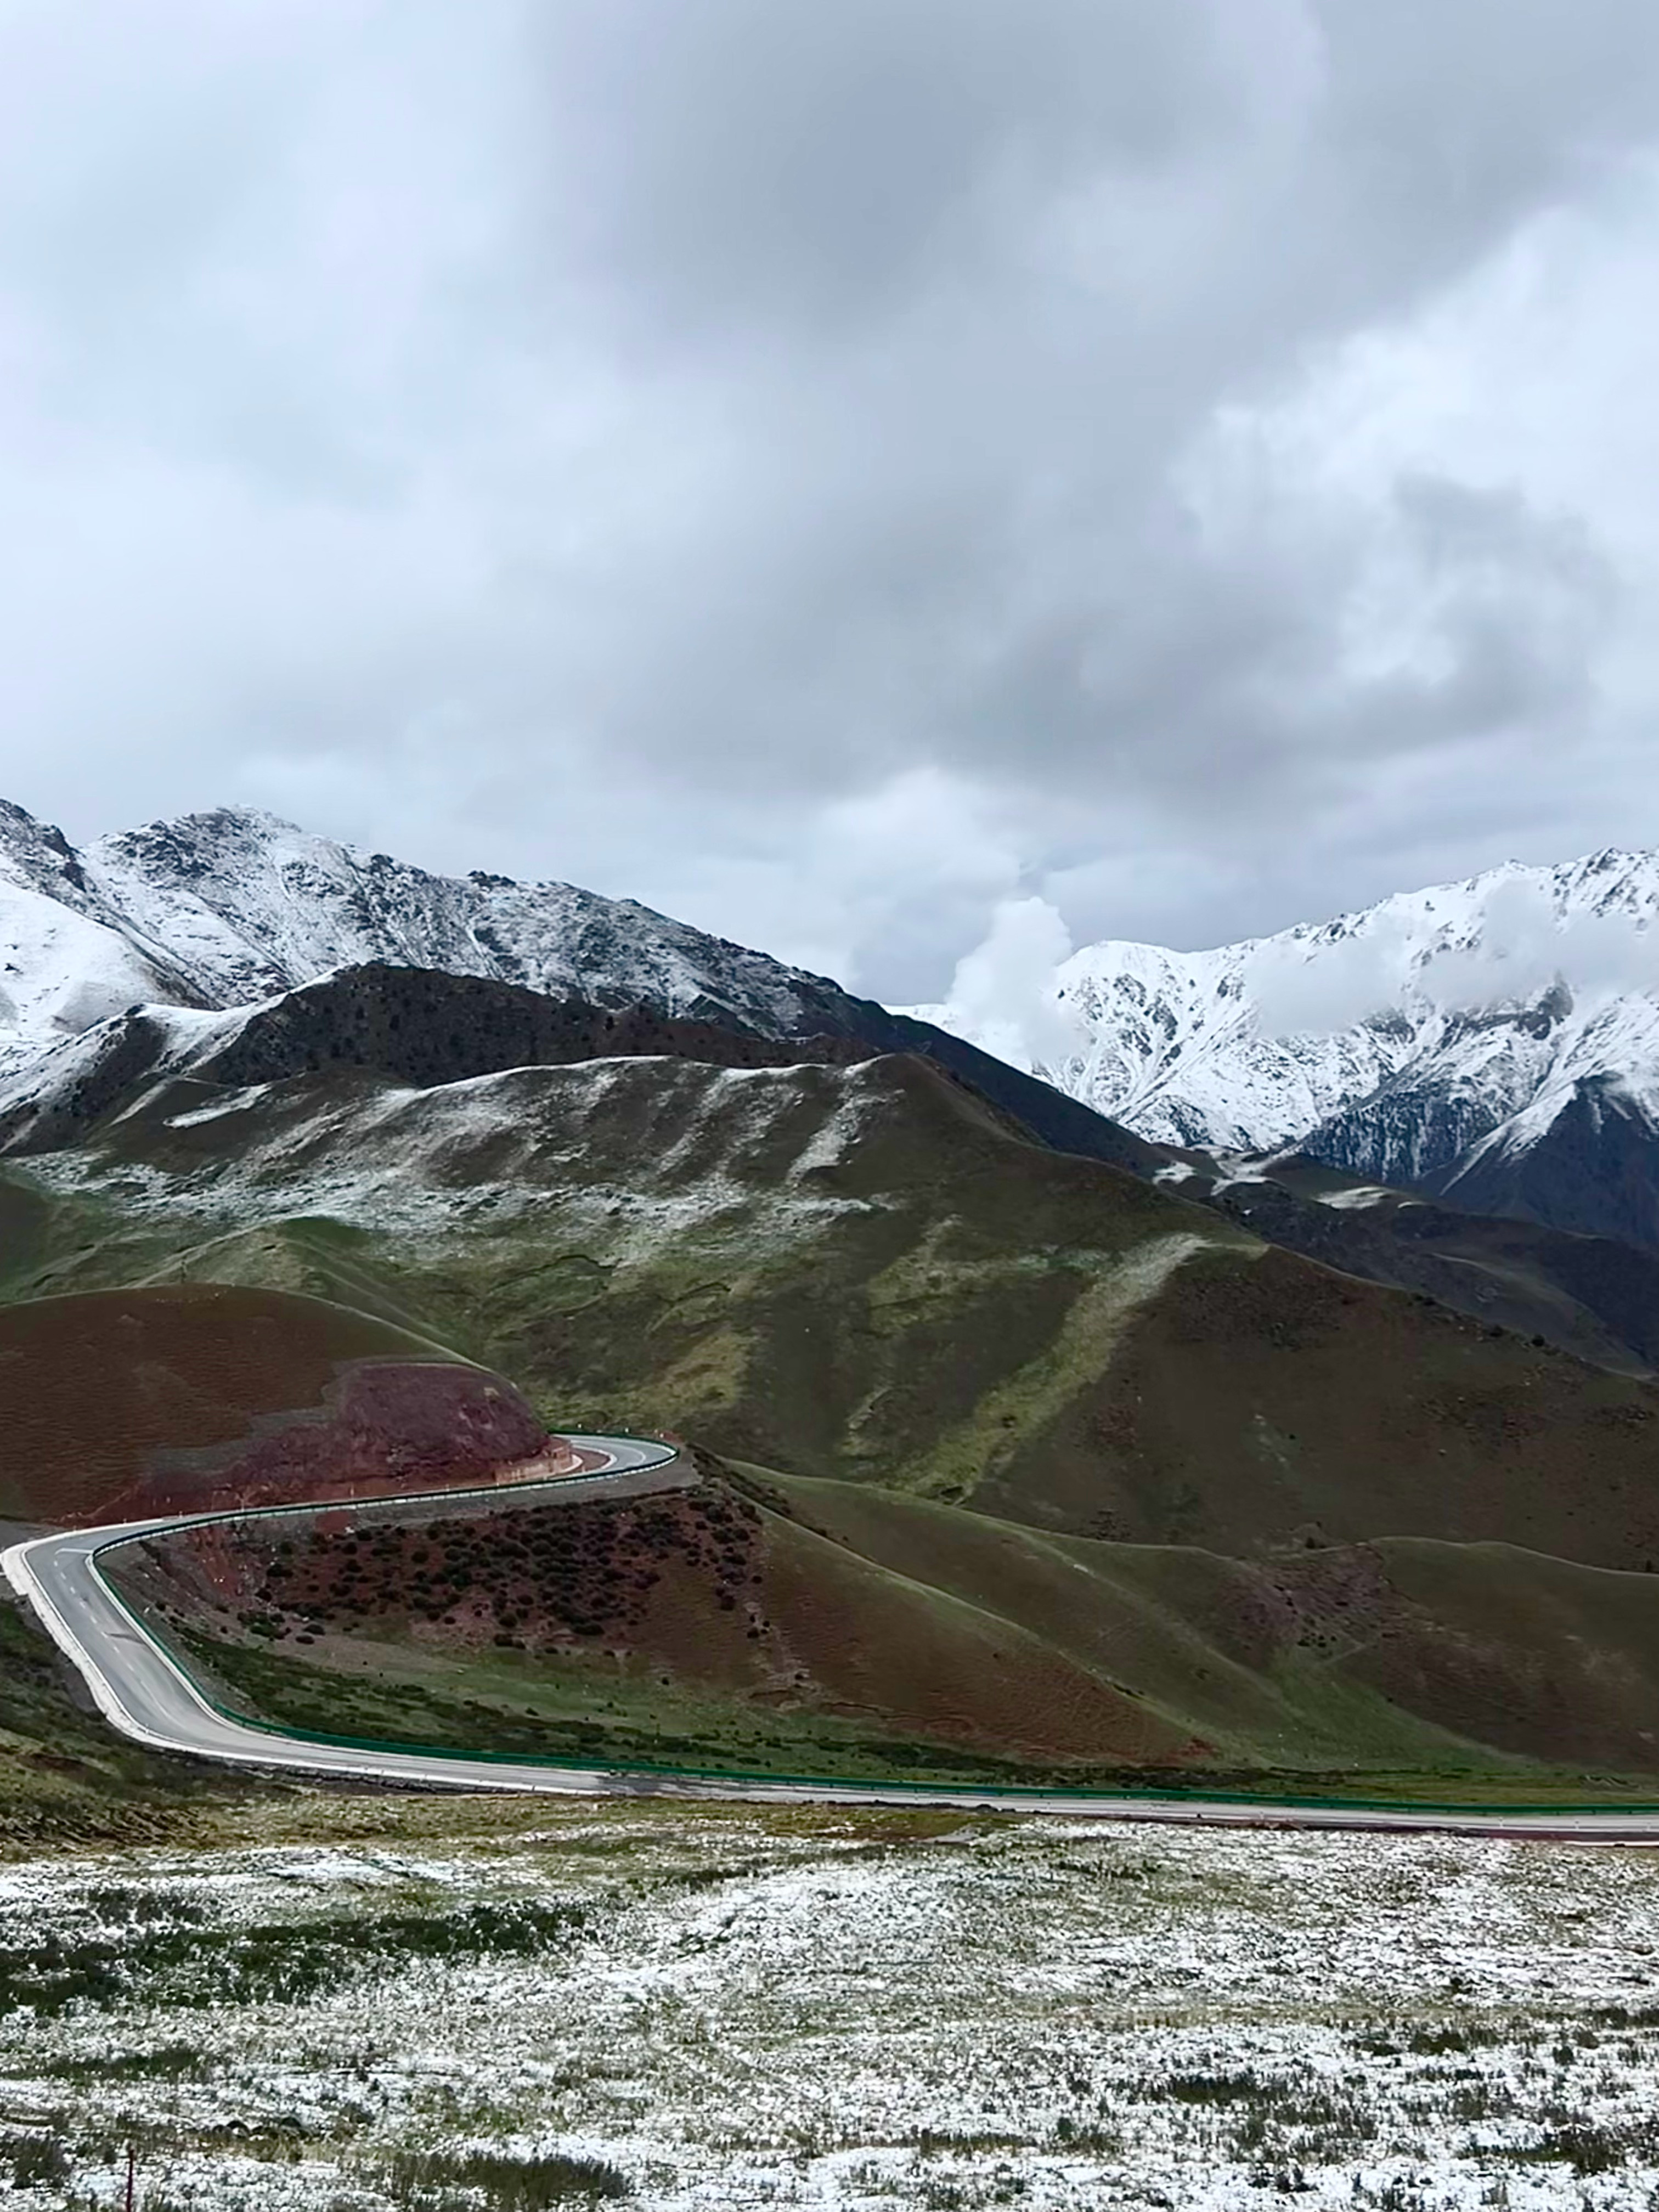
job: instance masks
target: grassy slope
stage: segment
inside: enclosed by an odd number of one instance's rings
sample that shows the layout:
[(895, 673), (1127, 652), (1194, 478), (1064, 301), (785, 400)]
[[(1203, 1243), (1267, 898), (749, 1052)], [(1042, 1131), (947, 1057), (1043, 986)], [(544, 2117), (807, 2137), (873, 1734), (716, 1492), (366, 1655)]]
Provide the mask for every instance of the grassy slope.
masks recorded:
[[(1304, 1792), (1348, 1783), (1381, 1795), (1546, 1799), (1568, 1789), (1659, 1794), (1659, 1578), (1572, 1566), (1508, 1547), (1468, 1547), (1412, 1539), (1245, 1562), (1190, 1548), (1133, 1547), (1056, 1535), (866, 1486), (736, 1468), (710, 1480), (704, 1496), (760, 1509), (735, 1610), (720, 1607), (709, 1573), (675, 1542), (624, 1559), (630, 1571), (647, 1555), (661, 1571), (650, 1596), (582, 1638), (557, 1626), (592, 1611), (544, 1560), (530, 1593), (493, 1564), (550, 1513), (594, 1537), (638, 1518), (635, 1508), (557, 1504), (492, 1516), (457, 1624), (414, 1607), (402, 1559), (348, 1609), (299, 1600), (318, 1559), (339, 1558), (337, 1533), (289, 1553), (259, 1595), (273, 1537), (259, 1528), (208, 1550), (213, 1589), (193, 1568), (194, 1546), (170, 1546), (161, 1569), (129, 1559), (123, 1578), (137, 1602), (165, 1601), (233, 1705), (289, 1724), (384, 1739), (583, 1758), (780, 1771), (1109, 1783), (1159, 1773), (1236, 1787), (1255, 1775)], [(233, 1587), (264, 1619), (254, 1633), (204, 1601)]]
[[(1328, 1273), (1098, 1164), (1042, 1152), (931, 1068), (893, 1060), (861, 1068), (726, 1073), (679, 1061), (529, 1071), (419, 1095), (358, 1078), (291, 1083), (173, 1129), (173, 1099), (110, 1133), (100, 1153), (3, 1171), (10, 1296), (172, 1274), (317, 1292), (431, 1334), (512, 1375), (556, 1418), (684, 1427), (737, 1458), (794, 1468), (769, 1533), (769, 1605), (792, 1658), (746, 1650), (714, 1665), (693, 1589), (628, 1661), (442, 1650), (398, 1632), (327, 1648), (364, 1706), (420, 1734), (492, 1720), (507, 1749), (537, 1740), (793, 1767), (836, 1759), (926, 1772), (941, 1758), (1111, 1771), (1147, 1765), (1463, 1778), (1653, 1767), (1655, 1577), (1590, 1572), (1659, 1558), (1655, 1392), (1409, 1297)], [(321, 1711), (310, 1654), (243, 1644), (231, 1657), (273, 1711)]]
[(1659, 1576), (1594, 1569), (1508, 1545), (1394, 1538), (1246, 1561), (1191, 1547), (1132, 1546), (1054, 1535), (856, 1486), (769, 1477), (798, 1515), (902, 1576), (926, 1576), (1000, 1612), (1075, 1662), (1124, 1686), (1229, 1760), (1285, 1765), (1500, 1765), (1506, 1758), (1659, 1772)]
[(310, 1290), (422, 1328), (513, 1376), (554, 1419), (683, 1427), (727, 1454), (824, 1476), (867, 1480), (1060, 1530), (1235, 1551), (1267, 1541), (1394, 1534), (1511, 1540), (1598, 1564), (1637, 1565), (1659, 1553), (1659, 1390), (1269, 1249), (1232, 1225), (1103, 1165), (1036, 1148), (933, 1068), (893, 1059), (859, 1068), (734, 1073), (663, 1060), (526, 1071), (429, 1093), (395, 1092), (368, 1078), (297, 1081), (174, 1129), (175, 1099), (118, 1128), (70, 1180), (39, 1162), (36, 1189), (57, 1183), (28, 1288), (129, 1278), (141, 1267)]
[(184, 1835), (249, 1796), (246, 1778), (152, 1755), (118, 1736), (72, 1694), (56, 1650), (6, 1591), (0, 1600), (0, 1858), (50, 1844), (116, 1844)]

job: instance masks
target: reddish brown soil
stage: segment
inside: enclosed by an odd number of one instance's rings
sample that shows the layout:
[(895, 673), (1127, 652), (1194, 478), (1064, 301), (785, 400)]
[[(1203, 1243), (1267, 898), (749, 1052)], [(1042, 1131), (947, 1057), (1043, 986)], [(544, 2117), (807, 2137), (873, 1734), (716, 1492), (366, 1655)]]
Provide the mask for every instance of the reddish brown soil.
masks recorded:
[(388, 1325), (337, 1306), (285, 1293), (188, 1284), (37, 1301), (0, 1310), (0, 1515), (22, 1521), (77, 1526), (155, 1512), (421, 1488), (481, 1480), (549, 1446), (545, 1429), (518, 1393), (500, 1377), (446, 1358)]
[(326, 1410), (262, 1418), (255, 1439), (208, 1450), (159, 1453), (131, 1496), (130, 1509), (136, 1514), (410, 1493), (463, 1486), (524, 1471), (528, 1462), (545, 1459), (550, 1474), (574, 1464), (574, 1455), (555, 1449), (542, 1425), (511, 1384), (482, 1370), (440, 1364), (373, 1362), (349, 1368), (328, 1389)]
[(862, 1723), (879, 1736), (952, 1743), (1054, 1759), (1179, 1762), (1200, 1756), (1206, 1747), (1018, 1625), (898, 1582), (842, 1546), (757, 1505), (724, 1482), (707, 1480), (698, 1489), (629, 1499), (474, 1507), (419, 1524), (348, 1512), (279, 1534), (277, 1523), (240, 1523), (185, 1531), (150, 1547), (132, 1589), (233, 1634), (239, 1628), (289, 1650), (322, 1643), (343, 1657), (343, 1638), (394, 1643), (404, 1637), (459, 1658), (495, 1646), (551, 1660), (584, 1652), (642, 1662), (664, 1681), (762, 1711), (810, 1711)]

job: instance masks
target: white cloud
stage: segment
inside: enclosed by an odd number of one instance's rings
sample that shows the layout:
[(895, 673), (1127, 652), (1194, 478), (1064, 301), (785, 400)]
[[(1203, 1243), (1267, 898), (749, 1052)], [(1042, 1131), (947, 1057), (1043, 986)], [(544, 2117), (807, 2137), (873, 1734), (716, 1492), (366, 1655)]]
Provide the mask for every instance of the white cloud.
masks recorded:
[(1078, 1048), (1080, 1035), (1070, 1012), (1057, 994), (1057, 970), (1073, 951), (1071, 936), (1059, 911), (1040, 896), (1004, 899), (995, 908), (988, 936), (958, 963), (946, 1003), (939, 1017), (943, 1025), (1017, 1066), (1030, 1068), (1058, 1063)]
[(1384, 921), (1370, 931), (1318, 947), (1313, 955), (1301, 944), (1269, 942), (1258, 948), (1246, 966), (1244, 981), (1257, 1009), (1257, 1026), (1264, 1036), (1328, 1035), (1347, 1029), (1399, 1002), (1407, 978), (1410, 945), (1402, 928)]
[(988, 907), (1018, 884), (1020, 829), (967, 781), (934, 768), (918, 766), (853, 797), (804, 810), (795, 834), (783, 842), (763, 814), (756, 818), (748, 850), (739, 848), (729, 808), (687, 812), (656, 808), (665, 841), (660, 856), (637, 848), (629, 854), (634, 894), (817, 972), (830, 974), (854, 989), (872, 994), (890, 978), (921, 983), (937, 969), (943, 948), (957, 945), (980, 927)]
[(1427, 997), (1448, 1011), (1533, 1002), (1559, 981), (1565, 983), (1577, 1001), (1594, 1000), (1628, 992), (1659, 993), (1659, 939), (1628, 914), (1558, 915), (1553, 903), (1535, 884), (1518, 878), (1498, 885), (1486, 901), (1473, 947), (1441, 952), (1424, 963), (1414, 980)]
[(1534, 881), (1515, 876), (1495, 884), (1456, 933), (1468, 941), (1424, 952), (1419, 934), (1401, 910), (1384, 910), (1358, 933), (1333, 943), (1267, 942), (1247, 963), (1245, 977), (1262, 1034), (1273, 1036), (1335, 1034), (1413, 998), (1449, 1013), (1533, 1004), (1560, 982), (1580, 1005), (1627, 993), (1659, 993), (1659, 937), (1629, 912), (1561, 914), (1551, 896)]

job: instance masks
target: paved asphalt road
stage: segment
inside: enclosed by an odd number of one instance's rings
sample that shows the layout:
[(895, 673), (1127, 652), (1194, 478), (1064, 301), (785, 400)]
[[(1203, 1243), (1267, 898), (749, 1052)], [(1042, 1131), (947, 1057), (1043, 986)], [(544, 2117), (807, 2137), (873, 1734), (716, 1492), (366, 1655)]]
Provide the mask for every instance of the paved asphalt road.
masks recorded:
[[(603, 1768), (582, 1769), (455, 1755), (316, 1745), (228, 1720), (209, 1705), (172, 1658), (137, 1625), (96, 1568), (96, 1555), (112, 1546), (198, 1521), (235, 1516), (213, 1515), (162, 1518), (47, 1535), (13, 1545), (0, 1559), (6, 1577), (83, 1676), (100, 1710), (118, 1729), (147, 1746), (266, 1769), (370, 1777), (407, 1784), (516, 1792), (953, 1808), (1203, 1825), (1445, 1832), (1559, 1841), (1659, 1844), (1659, 1812), (1460, 1812), (1083, 1796), (941, 1787), (681, 1778)], [(646, 1492), (688, 1483), (671, 1447), (625, 1437), (575, 1437), (571, 1441), (599, 1462), (594, 1471), (520, 1486), (582, 1494)]]

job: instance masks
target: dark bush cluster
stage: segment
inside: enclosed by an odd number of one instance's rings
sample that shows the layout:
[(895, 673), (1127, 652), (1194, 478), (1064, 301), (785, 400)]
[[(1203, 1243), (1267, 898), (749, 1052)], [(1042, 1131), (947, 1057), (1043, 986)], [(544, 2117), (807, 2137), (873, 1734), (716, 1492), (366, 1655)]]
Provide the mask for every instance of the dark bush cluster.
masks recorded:
[(71, 2170), (70, 2159), (60, 2139), (48, 2131), (11, 2132), (0, 2140), (0, 2161), (10, 2166), (12, 2188), (28, 2189), (61, 2185), (69, 2179)]
[[(304, 2002), (350, 1981), (401, 1972), (416, 1959), (464, 1960), (492, 1956), (536, 1957), (562, 1950), (575, 1940), (586, 1922), (586, 1909), (577, 1901), (519, 1899), (473, 1902), (450, 1911), (391, 1911), (376, 1916), (362, 1913), (297, 1925), (287, 1921), (227, 1928), (187, 1925), (72, 1937), (50, 1930), (33, 1944), (15, 1946), (0, 1956), (0, 2012), (27, 2008), (40, 2018), (54, 2017), (79, 2004), (109, 2006), (137, 1995), (151, 2002), (193, 2006), (208, 1989), (221, 2003)], [(167, 2053), (159, 2053), (145, 2069), (162, 2075), (173, 2069)]]
[(640, 1626), (653, 1589), (671, 1563), (704, 1577), (718, 1608), (734, 1613), (757, 1589), (760, 1513), (753, 1504), (721, 1486), (623, 1501), (562, 1502), (440, 1519), (416, 1527), (363, 1514), (348, 1528), (282, 1541), (256, 1564), (254, 1586), (239, 1616), (246, 1627), (261, 1634), (309, 1633), (395, 1613), (483, 1636), (507, 1649), (618, 1638)]
[(608, 2162), (555, 2154), (526, 2159), (477, 2151), (457, 2153), (397, 2153), (383, 2172), (394, 2200), (415, 2212), (435, 2212), (454, 2203), (454, 2191), (469, 2191), (469, 2203), (482, 2202), (503, 2212), (542, 2212), (542, 2209), (623, 2197), (629, 2193), (626, 2176)]

